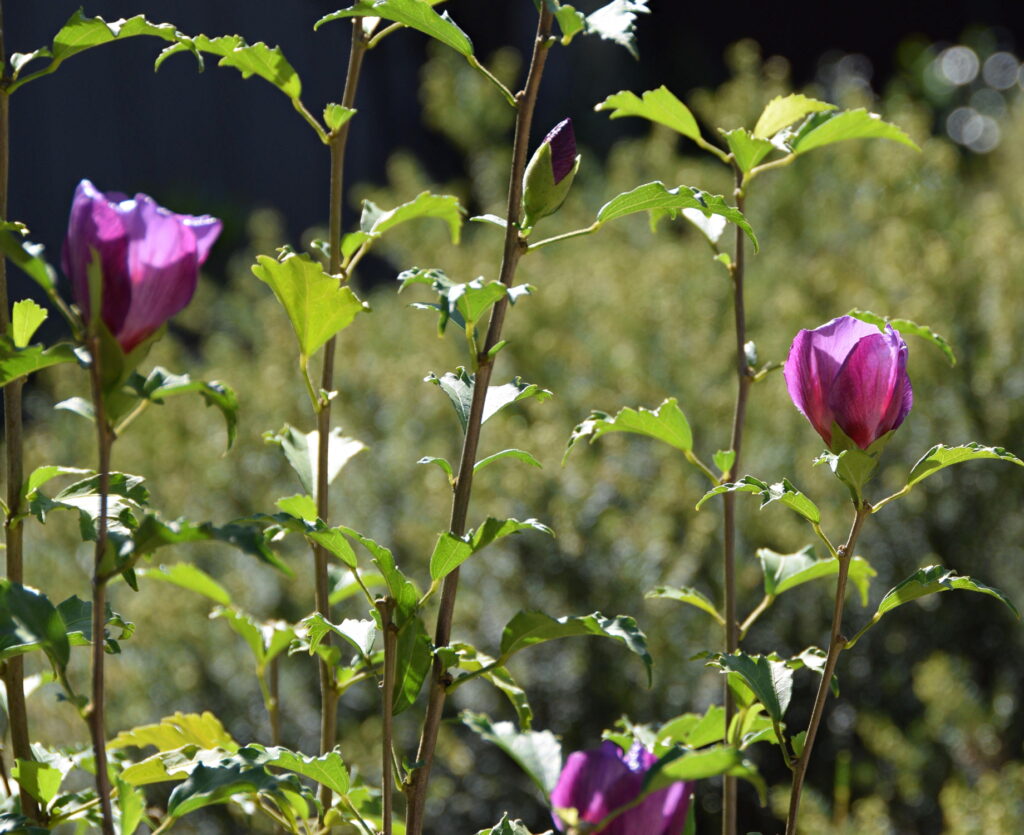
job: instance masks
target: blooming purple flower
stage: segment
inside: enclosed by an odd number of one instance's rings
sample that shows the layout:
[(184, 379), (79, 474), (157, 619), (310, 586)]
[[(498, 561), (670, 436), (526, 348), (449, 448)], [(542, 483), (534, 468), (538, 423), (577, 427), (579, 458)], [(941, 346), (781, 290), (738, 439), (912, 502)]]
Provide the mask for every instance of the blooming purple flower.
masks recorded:
[(549, 143), (551, 147), (551, 160), (554, 182), (556, 184), (560, 183), (575, 167), (577, 152), (573, 127), (571, 118), (566, 118), (560, 122), (545, 136), (543, 143)]
[(843, 315), (813, 330), (801, 330), (794, 340), (783, 371), (788, 390), (795, 405), (835, 453), (838, 439), (833, 437), (834, 424), (863, 451), (886, 433), (899, 427), (909, 412), (913, 402), (912, 388), (906, 368), (907, 346), (897, 331), (887, 324), (883, 333), (874, 325)]
[(88, 272), (94, 251), (98, 257), (102, 273), (101, 319), (126, 353), (150, 336), (190, 301), (196, 288), (198, 269), (205, 261), (222, 227), (221, 220), (208, 216), (179, 215), (161, 207), (148, 195), (138, 194), (133, 199), (116, 192), (102, 193), (89, 180), (83, 180), (75, 190), (62, 257), (62, 268), (71, 281), (74, 298), (87, 320), (91, 317)]
[[(656, 762), (656, 757), (637, 743), (627, 752), (623, 752), (614, 742), (606, 741), (599, 748), (570, 754), (551, 795), (551, 801), (555, 809), (576, 809), (581, 823), (598, 824), (611, 813), (635, 800), (641, 793), (645, 775)], [(595, 831), (594, 835), (680, 835), (684, 828), (693, 787), (692, 783), (679, 782), (651, 794), (641, 803), (615, 817), (605, 828)], [(565, 825), (555, 814), (555, 824), (563, 832)]]

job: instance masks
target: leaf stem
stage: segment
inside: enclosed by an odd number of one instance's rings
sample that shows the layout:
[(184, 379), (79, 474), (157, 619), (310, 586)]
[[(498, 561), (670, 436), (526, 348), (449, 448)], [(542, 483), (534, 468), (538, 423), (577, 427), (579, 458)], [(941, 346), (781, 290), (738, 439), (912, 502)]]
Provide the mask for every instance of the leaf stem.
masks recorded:
[(751, 627), (757, 620), (773, 603), (775, 599), (775, 595), (766, 594), (758, 605), (743, 622), (739, 629), (739, 640), (743, 640)]
[(812, 523), (812, 527), (817, 536), (823, 541), (832, 557), (834, 558), (838, 558), (839, 552), (818, 523)]
[[(329, 516), (329, 451), (331, 420), (331, 401), (327, 394), (333, 390), (336, 337), (331, 337), (325, 344), (321, 377), (321, 397), (317, 420), (318, 435), (316, 496), (318, 517), (327, 523)], [(347, 120), (330, 138), (330, 183), (329, 226), (330, 272), (346, 282), (348, 274), (341, 271), (340, 248), (342, 224), (344, 162), (351, 121)], [(335, 744), (338, 700), (340, 696), (332, 669), (325, 660), (319, 659), (321, 703), (320, 754), (328, 753)], [(351, 110), (354, 104), (366, 47), (361, 17), (353, 19), (350, 53), (341, 105)], [(313, 544), (316, 611), (330, 621), (329, 583), (327, 570), (328, 554), (324, 546)], [(332, 794), (328, 787), (321, 785), (319, 797), (325, 811), (330, 807)]]
[(406, 27), (401, 23), (395, 22), (383, 29), (370, 39), (367, 45), (367, 49), (374, 49), (382, 39), (395, 32)]
[(588, 235), (598, 230), (602, 224), (600, 221), (596, 221), (587, 227), (542, 240), (532, 244), (527, 247), (527, 253), (532, 252), (548, 245), (571, 239)]
[[(24, 376), (9, 383), (4, 389), (4, 426), (7, 514), (5, 522), (6, 578), (21, 585), (24, 580), (22, 502), (23, 462), (23, 421), (22, 394), (24, 381)], [(14, 758), (32, 761), (26, 702), (24, 695), (24, 661), (20, 655), (9, 659), (3, 667), (3, 675), (7, 690), (12, 749)], [(4, 38), (3, 8), (0, 4), (0, 150), (0, 220), (8, 221), (9, 160), (10, 156), (9, 109), (9, 70)], [(7, 334), (10, 329), (10, 304), (6, 273), (6, 259), (0, 255), (0, 331)], [(18, 786), (23, 812), (34, 820), (40, 820), (40, 810), (35, 800), (24, 788)]]
[(102, 382), (100, 338), (93, 334), (89, 347), (91, 356), (90, 371), (99, 461), (97, 471), (99, 478), (99, 504), (92, 590), (92, 686), (91, 703), (86, 712), (92, 738), (96, 769), (96, 784), (102, 815), (101, 828), (104, 835), (114, 835), (105, 739), (105, 684), (104, 680), (106, 587), (107, 579), (102, 569), (107, 550), (108, 530), (108, 510), (111, 450), (113, 437), (106, 415)]
[[(733, 287), (733, 301), (735, 332), (737, 389), (731, 435), (730, 448), (735, 454), (729, 473), (723, 474), (723, 479), (728, 480), (739, 470), (748, 393), (752, 381), (745, 348), (746, 332), (744, 289), (745, 267), (745, 244), (743, 231), (737, 225), (735, 240), (735, 257), (731, 272)], [(736, 612), (735, 555), (736, 546), (735, 492), (725, 492), (723, 499), (723, 553), (725, 634), (726, 652), (731, 654), (737, 649), (739, 641)], [(735, 835), (737, 822), (737, 777), (723, 776), (723, 806), (722, 835)], [(724, 686), (725, 722), (728, 728), (736, 709), (733, 694), (726, 681)], [(744, 197), (741, 189), (743, 176), (739, 168), (735, 166), (735, 173), (737, 210), (744, 212)]]
[(476, 59), (475, 55), (468, 55), (467, 60), (472, 67), (477, 70), (488, 80), (498, 88), (505, 98), (508, 103), (513, 107), (518, 107), (518, 102), (517, 97), (495, 76), (482, 64)]
[(856, 507), (854, 519), (846, 543), (839, 550), (838, 556), (840, 563), (829, 645), (825, 664), (805, 738), (803, 749), (795, 767), (785, 835), (796, 835), (801, 794), (816, 734), (822, 718), (824, 708), (839, 655), (847, 641), (841, 636), (842, 618), (848, 574), (854, 547), (864, 521), (871, 512), (871, 506), (865, 503)]
[[(519, 260), (527, 247), (519, 232), (524, 170), (526, 166), (531, 124), (548, 51), (553, 16), (547, 3), (541, 5), (529, 70), (523, 89), (515, 96), (517, 111), (512, 160), (509, 183), (506, 231), (499, 279), (507, 288), (512, 286)], [(485, 343), (479, 356), (471, 406), (453, 499), (449, 532), (460, 538), (465, 532), (484, 405), (494, 361), (491, 351), (499, 342), (509, 301), (507, 295), (497, 302), (492, 310)], [(436, 655), (432, 670), (427, 709), (416, 757), (417, 767), (410, 772), (406, 782), (407, 806), (406, 835), (422, 835), (427, 787), (450, 676)], [(443, 584), (434, 642), (435, 649), (449, 644), (459, 573), (458, 567), (446, 576)]]
[(895, 493), (873, 504), (872, 508), (872, 512), (878, 512), (883, 506), (896, 499), (908, 494), (912, 488), (911, 485), (908, 484)]

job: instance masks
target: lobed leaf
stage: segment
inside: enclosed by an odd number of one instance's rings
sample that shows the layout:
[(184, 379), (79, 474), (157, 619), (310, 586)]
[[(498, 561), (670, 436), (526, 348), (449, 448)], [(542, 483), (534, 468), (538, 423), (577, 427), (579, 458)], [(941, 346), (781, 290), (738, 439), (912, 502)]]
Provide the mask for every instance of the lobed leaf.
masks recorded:
[(21, 349), (27, 347), (36, 331), (48, 317), (48, 311), (29, 298), (14, 303), (11, 316), (11, 336), (15, 349)]
[(657, 89), (644, 92), (640, 97), (629, 91), (621, 91), (611, 95), (594, 107), (595, 111), (611, 110), (609, 118), (614, 119), (633, 116), (643, 118), (668, 127), (688, 138), (695, 140), (701, 138), (700, 129), (690, 109), (663, 85)]
[[(266, 442), (279, 445), (286, 459), (298, 477), (303, 490), (315, 499), (317, 494), (318, 476), (319, 431), (315, 430), (304, 433), (286, 423), (277, 433), (266, 432), (263, 437)], [(331, 429), (328, 441), (328, 484), (331, 484), (350, 459), (367, 448), (362, 442), (342, 435), (340, 426)]]
[(784, 478), (781, 482), (770, 484), (748, 475), (734, 483), (722, 484), (705, 493), (696, 506), (697, 510), (713, 496), (729, 492), (745, 492), (761, 495), (761, 508), (774, 501), (780, 502), (813, 524), (820, 524), (820, 512), (816, 505), (806, 496), (795, 488), (789, 480)]
[(239, 747), (217, 718), (211, 712), (207, 711), (201, 714), (177, 712), (173, 715), (162, 719), (159, 723), (140, 726), (121, 732), (107, 744), (108, 750), (132, 746), (140, 747), (155, 746), (161, 753), (181, 748), (186, 745), (194, 745), (207, 749), (223, 749), (230, 752), (237, 751)]
[(158, 58), (156, 64), (157, 68), (171, 55), (186, 51), (196, 55), (207, 53), (221, 58), (217, 65), (236, 68), (245, 80), (255, 75), (270, 83), (294, 101), (298, 101), (302, 91), (301, 79), (278, 47), (271, 48), (261, 41), (250, 45), (239, 35), (228, 35), (211, 38), (203, 34), (191, 37), (178, 34), (175, 43), (165, 49)]
[(916, 150), (921, 150), (900, 127), (883, 121), (879, 115), (861, 108), (857, 110), (820, 112), (814, 115), (787, 140), (794, 154), (801, 154), (813, 149), (844, 140), (867, 138), (882, 138), (898, 142)]
[(236, 436), (239, 405), (237, 397), (233, 389), (219, 381), (206, 382), (192, 379), (188, 374), (175, 374), (162, 367), (157, 366), (144, 378), (136, 373), (132, 374), (126, 385), (139, 397), (160, 404), (169, 397), (190, 393), (198, 393), (208, 405), (216, 407), (223, 415), (227, 428), (227, 448), (232, 446)]
[(743, 173), (748, 172), (764, 159), (775, 147), (768, 140), (751, 135), (746, 129), (738, 128), (727, 132), (721, 131), (737, 165)]
[(972, 460), (991, 459), (1001, 460), (1024, 467), (1024, 461), (1001, 447), (988, 447), (972, 442), (964, 445), (951, 447), (941, 444), (934, 446), (914, 465), (909, 475), (906, 489), (909, 489), (940, 470), (950, 466)]
[(752, 138), (768, 140), (781, 130), (793, 124), (811, 113), (834, 110), (835, 105), (796, 93), (783, 96), (777, 96), (768, 103), (759, 118), (752, 133)]
[[(466, 431), (470, 414), (475, 383), (475, 375), (470, 374), (460, 366), (455, 373), (447, 372), (439, 378), (431, 372), (424, 380), (438, 386), (448, 397), (454, 407), (462, 429)], [(548, 399), (552, 393), (535, 384), (527, 383), (517, 377), (508, 383), (488, 387), (481, 420), (482, 424), (506, 406), (524, 399), (535, 398), (541, 401)]]
[(928, 595), (953, 590), (965, 590), (977, 592), (996, 598), (1009, 608), (1019, 620), (1020, 613), (1011, 601), (999, 590), (979, 582), (968, 576), (959, 576), (956, 572), (939, 565), (934, 565), (919, 569), (910, 576), (887, 592), (880, 602), (875, 615), (875, 620), (895, 608), (907, 602)]
[(567, 446), (566, 457), (576, 443), (585, 438), (592, 443), (608, 432), (620, 431), (644, 435), (660, 440), (686, 453), (692, 451), (693, 441), (691, 428), (675, 398), (669, 398), (653, 411), (642, 407), (635, 409), (625, 406), (613, 417), (603, 412), (595, 411), (574, 429)]
[(324, 24), (337, 20), (354, 17), (378, 17), (413, 28), (439, 41), (467, 58), (473, 55), (473, 45), (467, 34), (454, 23), (447, 12), (439, 13), (435, 11), (427, 0), (359, 0), (352, 6), (327, 15), (318, 20), (314, 26), (314, 31)]

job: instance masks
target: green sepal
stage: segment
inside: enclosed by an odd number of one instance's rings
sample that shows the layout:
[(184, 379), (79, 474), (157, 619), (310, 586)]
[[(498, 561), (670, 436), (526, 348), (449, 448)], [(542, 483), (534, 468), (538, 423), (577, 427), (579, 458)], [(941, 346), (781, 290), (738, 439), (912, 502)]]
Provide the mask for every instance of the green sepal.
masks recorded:
[(522, 226), (528, 232), (539, 220), (556, 212), (564, 202), (567, 197), (580, 164), (581, 156), (577, 154), (572, 168), (559, 182), (555, 183), (550, 142), (544, 142), (538, 147), (530, 161), (524, 174), (522, 208), (523, 213)]

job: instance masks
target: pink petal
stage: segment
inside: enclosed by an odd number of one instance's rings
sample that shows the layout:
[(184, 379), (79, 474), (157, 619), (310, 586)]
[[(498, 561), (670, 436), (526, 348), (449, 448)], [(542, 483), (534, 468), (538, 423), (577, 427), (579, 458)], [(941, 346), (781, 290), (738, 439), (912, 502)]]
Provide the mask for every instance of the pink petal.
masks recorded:
[(836, 377), (829, 395), (829, 406), (834, 413), (837, 424), (861, 449), (865, 449), (886, 431), (881, 428), (896, 393), (899, 367), (898, 350), (887, 336), (876, 331), (860, 340), (849, 354)]

